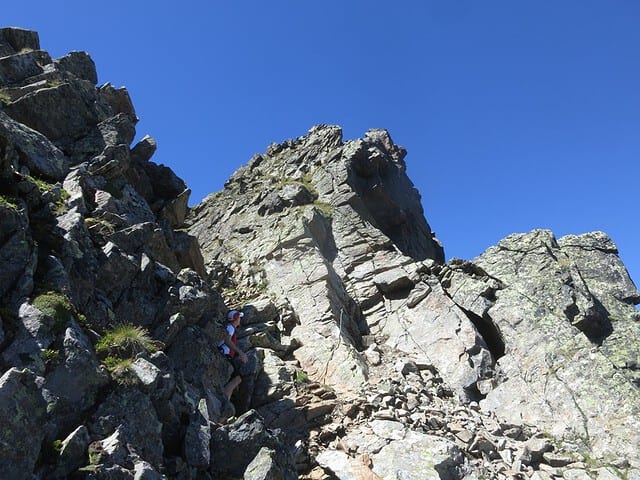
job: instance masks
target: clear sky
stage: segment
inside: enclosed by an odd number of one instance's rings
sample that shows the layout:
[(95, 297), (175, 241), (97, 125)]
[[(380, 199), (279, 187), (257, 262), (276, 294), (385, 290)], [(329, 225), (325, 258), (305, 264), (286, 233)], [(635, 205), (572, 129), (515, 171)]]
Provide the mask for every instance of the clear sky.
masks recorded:
[(2, 23), (39, 31), (41, 46), (56, 58), (74, 50), (86, 50), (96, 62), (99, 81), (127, 87), (139, 117), (138, 139), (148, 133), (159, 142), (153, 161), (169, 166), (192, 188), (191, 205), (222, 187), (225, 180), (254, 154), (264, 152), (269, 144), (300, 136), (317, 123), (337, 124), (343, 128), (345, 140), (359, 138), (370, 128), (387, 128), (395, 142), (407, 149), (408, 174), (421, 193), (427, 220), (444, 245), (447, 258), (472, 259), (510, 233), (548, 227), (559, 236), (601, 230), (611, 235), (637, 286), (640, 282), (640, 262), (638, 181), (640, 177), (640, 6), (639, 0), (323, 0), (169, 1), (115, 0), (107, 1), (6, 1), (2, 7)]

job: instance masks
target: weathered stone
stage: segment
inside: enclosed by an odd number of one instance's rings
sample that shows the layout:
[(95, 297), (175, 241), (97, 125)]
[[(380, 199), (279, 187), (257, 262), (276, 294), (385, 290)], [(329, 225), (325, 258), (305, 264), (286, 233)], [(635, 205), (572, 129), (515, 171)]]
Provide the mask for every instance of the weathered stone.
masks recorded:
[(108, 117), (108, 111), (99, 103), (94, 89), (90, 82), (79, 80), (74, 80), (38, 90), (18, 99), (5, 107), (5, 111), (16, 120), (43, 134), (59, 147), (65, 147), (78, 138), (87, 136), (91, 129), (96, 127), (98, 123)]
[(210, 445), (211, 435), (207, 405), (205, 400), (201, 399), (198, 404), (198, 407), (193, 416), (186, 430), (184, 446), (185, 452), (185, 459), (189, 465), (199, 469), (208, 469), (211, 459)]
[(154, 364), (143, 358), (138, 358), (131, 364), (131, 369), (136, 376), (142, 388), (148, 391), (153, 391), (157, 386), (157, 384), (160, 380), (160, 371)]
[(28, 480), (32, 479), (32, 473), (40, 452), (41, 443), (44, 437), (45, 403), (35, 383), (35, 376), (30, 372), (11, 368), (0, 377), (0, 420), (2, 424), (0, 431), (0, 458), (2, 462), (2, 475), (8, 478), (19, 480)]
[[(163, 445), (161, 437), (162, 424), (158, 420), (155, 409), (147, 396), (136, 390), (113, 391), (100, 405), (89, 428), (92, 434), (103, 438), (103, 448), (109, 450), (111, 455), (118, 459), (113, 462), (122, 465), (128, 461), (128, 452), (132, 451), (153, 465), (158, 465), (162, 464)], [(122, 460), (120, 456), (126, 457)]]
[(407, 305), (409, 308), (413, 308), (425, 298), (431, 292), (432, 288), (428, 284), (421, 282), (412, 290), (407, 299)]
[[(111, 107), (112, 111), (116, 114), (122, 113), (127, 115), (135, 123), (137, 119), (134, 108), (127, 90), (125, 87), (115, 88), (111, 83), (106, 83), (98, 89), (99, 96)], [(146, 138), (151, 138), (146, 135), (140, 142), (144, 142)]]
[(108, 375), (100, 366), (93, 352), (93, 347), (83, 330), (75, 321), (71, 321), (69, 325), (65, 330), (62, 342), (61, 361), (50, 373), (46, 374), (42, 388), (43, 393), (48, 402), (48, 410), (56, 413), (55, 421), (51, 421), (61, 431), (68, 430), (69, 426), (78, 423), (85, 412), (95, 404), (101, 388), (106, 385), (109, 379)]
[(63, 441), (57, 468), (54, 473), (54, 477), (59, 477), (64, 478), (82, 466), (88, 464), (88, 447), (90, 442), (90, 438), (87, 426), (81, 425), (67, 436)]
[(42, 176), (55, 181), (62, 180), (69, 170), (69, 161), (61, 151), (39, 132), (17, 122), (11, 118), (4, 112), (0, 110), (0, 136), (7, 144), (7, 148), (14, 149), (29, 170), (33, 175)]
[(0, 243), (2, 247), (0, 251), (0, 267), (2, 271), (0, 278), (0, 299), (15, 297), (24, 299), (29, 293), (33, 286), (33, 274), (35, 269), (37, 252), (33, 240), (28, 231), (28, 218), (15, 207), (0, 202)]
[(475, 260), (482, 269), (506, 287), (496, 292), (496, 302), (487, 312), (508, 346), (508, 353), (497, 362), (499, 369), (508, 380), (489, 392), (482, 405), (511, 423), (524, 422), (541, 426), (554, 435), (583, 438), (583, 447), (600, 457), (618, 456), (622, 451), (631, 458), (638, 458), (629, 446), (638, 442), (640, 404), (635, 401), (637, 389), (626, 377), (615, 370), (606, 350), (597, 347), (598, 338), (609, 338), (602, 326), (615, 329), (616, 325), (600, 315), (598, 321), (585, 329), (571, 323), (577, 314), (596, 315), (587, 311), (593, 302), (589, 288), (583, 286), (582, 277), (574, 270), (579, 268), (559, 247), (550, 231), (535, 231), (528, 234), (510, 236)]
[(278, 463), (277, 451), (266, 447), (261, 448), (256, 456), (247, 467), (244, 473), (243, 480), (290, 480), (298, 477), (288, 468), (283, 469)]
[(231, 425), (219, 429), (212, 435), (212, 469), (219, 475), (226, 475), (241, 477), (262, 448), (269, 448), (275, 452), (274, 461), (279, 464), (285, 478), (295, 478), (295, 470), (289, 452), (283, 449), (277, 437), (271, 432), (265, 428), (264, 421), (255, 411), (251, 410), (240, 417)]
[(398, 290), (404, 290), (412, 287), (413, 283), (404, 269), (400, 268), (389, 270), (376, 275), (373, 279), (373, 283), (381, 289), (384, 293), (388, 294)]
[(553, 467), (563, 467), (575, 462), (575, 458), (571, 456), (567, 455), (561, 455), (556, 453), (550, 452), (542, 452), (542, 458), (545, 463)]
[(438, 437), (409, 431), (402, 440), (393, 441), (381, 449), (379, 453), (372, 455), (373, 465), (373, 471), (382, 478), (415, 478), (451, 480), (458, 479), (462, 477), (466, 467), (464, 456), (462, 452), (454, 443)]
[(383, 478), (373, 472), (370, 467), (358, 459), (349, 456), (344, 452), (333, 450), (326, 450), (316, 457), (316, 461), (326, 469), (330, 470), (339, 480), (379, 480)]
[(37, 32), (25, 29), (14, 27), (7, 27), (0, 29), (0, 45), (5, 46), (10, 48), (10, 50), (3, 50), (4, 56), (13, 54), (25, 50), (36, 50), (40, 49), (39, 37)]
[(586, 470), (573, 468), (563, 471), (562, 475), (563, 479), (570, 480), (591, 480), (592, 478), (587, 472)]
[(80, 79), (86, 80), (95, 85), (98, 81), (98, 79), (95, 64), (87, 52), (75, 51), (64, 56), (54, 60), (54, 63), (59, 70), (68, 72)]
[(134, 147), (131, 151), (131, 156), (133, 160), (140, 162), (146, 162), (152, 157), (155, 152), (157, 148), (157, 142), (153, 138), (146, 134)]
[(9, 85), (19, 83), (30, 77), (36, 76), (43, 71), (36, 60), (33, 51), (9, 56), (0, 57), (0, 83)]

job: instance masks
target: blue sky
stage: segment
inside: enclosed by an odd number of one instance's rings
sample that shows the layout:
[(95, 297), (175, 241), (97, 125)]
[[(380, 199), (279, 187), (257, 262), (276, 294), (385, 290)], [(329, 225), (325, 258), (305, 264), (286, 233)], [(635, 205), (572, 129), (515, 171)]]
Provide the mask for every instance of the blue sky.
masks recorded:
[(3, 24), (38, 30), (42, 47), (57, 58), (73, 50), (87, 50), (97, 65), (99, 81), (127, 87), (139, 116), (138, 137), (150, 134), (159, 142), (153, 161), (170, 166), (192, 189), (191, 204), (222, 188), (223, 182), (255, 153), (264, 152), (269, 144), (304, 135), (312, 125), (324, 123), (341, 125), (345, 139), (360, 138), (369, 128), (387, 128), (395, 142), (407, 149), (408, 174), (421, 193), (427, 220), (444, 245), (447, 258), (472, 259), (510, 233), (548, 227), (558, 236), (601, 230), (611, 235), (637, 286), (640, 281), (638, 182), (640, 174), (640, 3), (636, 0), (412, 0), (391, 2), (375, 0), (279, 0), (150, 2), (115, 0), (102, 2), (66, 1), (9, 2), (3, 6)]

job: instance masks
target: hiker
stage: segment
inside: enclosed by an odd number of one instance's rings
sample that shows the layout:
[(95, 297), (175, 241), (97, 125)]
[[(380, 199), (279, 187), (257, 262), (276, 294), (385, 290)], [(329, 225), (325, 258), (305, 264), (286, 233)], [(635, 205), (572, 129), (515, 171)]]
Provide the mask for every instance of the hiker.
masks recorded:
[[(226, 336), (218, 345), (218, 349), (232, 364), (234, 371), (231, 379), (224, 388), (225, 397), (230, 400), (234, 390), (240, 385), (242, 378), (240, 372), (241, 365), (248, 362), (248, 357), (237, 345), (237, 340), (236, 331), (244, 314), (237, 310), (232, 310), (227, 314)], [(243, 363), (240, 365), (239, 361)]]

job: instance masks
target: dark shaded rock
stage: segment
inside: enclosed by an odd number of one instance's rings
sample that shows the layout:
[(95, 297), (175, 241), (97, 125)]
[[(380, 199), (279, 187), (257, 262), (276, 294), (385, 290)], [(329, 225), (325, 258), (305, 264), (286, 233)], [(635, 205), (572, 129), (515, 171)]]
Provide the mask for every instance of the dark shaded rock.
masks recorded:
[(13, 27), (8, 27), (0, 29), (0, 45), (2, 47), (2, 56), (5, 56), (17, 53), (23, 50), (36, 50), (40, 49), (39, 38), (37, 32), (29, 30)]
[(0, 57), (0, 82), (6, 85), (10, 85), (19, 83), (30, 77), (40, 74), (43, 70), (38, 63), (33, 51), (4, 57)]
[(95, 85), (98, 80), (95, 64), (87, 52), (75, 51), (57, 59), (54, 62), (58, 69), (62, 71), (68, 72), (76, 77), (90, 82)]
[(81, 425), (67, 436), (62, 443), (58, 465), (52, 476), (55, 478), (64, 478), (69, 476), (70, 474), (88, 463), (88, 448), (90, 441), (89, 432), (85, 425)]
[(135, 161), (140, 162), (145, 162), (149, 160), (155, 152), (157, 148), (157, 142), (153, 138), (148, 135), (146, 135), (137, 143), (131, 151), (131, 156)]
[(62, 180), (68, 172), (69, 162), (61, 151), (50, 142), (45, 136), (34, 130), (13, 120), (4, 112), (0, 110), (0, 142), (4, 147), (4, 155), (8, 157), (12, 156), (11, 152), (15, 152), (13, 163), (22, 162), (33, 175), (39, 176), (58, 181)]
[(28, 218), (13, 205), (0, 202), (0, 246), (0, 269), (3, 273), (0, 277), (0, 299), (7, 299), (12, 297), (25, 298), (31, 291), (33, 284), (33, 274), (36, 262), (36, 249), (28, 229)]
[[(295, 466), (290, 455), (282, 444), (282, 439), (278, 437), (278, 433), (271, 431), (265, 427), (263, 419), (253, 409), (240, 417), (231, 425), (219, 429), (213, 434), (211, 449), (213, 456), (211, 470), (214, 475), (241, 477), (263, 448), (271, 449), (271, 452), (266, 451), (262, 454), (268, 454), (269, 461), (278, 465), (277, 471), (282, 478), (289, 479), (297, 478)], [(255, 468), (257, 464), (259, 460), (254, 463)]]
[(198, 469), (208, 469), (211, 458), (210, 446), (211, 432), (209, 421), (209, 416), (205, 400), (201, 399), (186, 430), (184, 446), (185, 452), (185, 460), (189, 465)]
[(69, 431), (82, 421), (84, 414), (94, 406), (99, 397), (99, 393), (109, 380), (109, 375), (100, 365), (95, 356), (94, 349), (86, 335), (76, 322), (72, 321), (65, 331), (59, 358), (57, 366), (53, 367), (51, 372), (46, 374), (42, 387), (43, 394), (48, 404), (48, 409), (51, 414), (51, 429), (57, 433)]
[(88, 135), (97, 124), (110, 116), (108, 106), (100, 103), (92, 83), (80, 80), (74, 80), (48, 88), (44, 88), (30, 93), (6, 106), (5, 111), (16, 120), (43, 134), (51, 141), (64, 151), (66, 146), (73, 144), (76, 139)]
[(35, 382), (35, 375), (29, 371), (10, 368), (0, 379), (0, 420), (2, 424), (0, 431), (0, 459), (2, 459), (2, 476), (17, 480), (30, 480), (39, 455), (44, 433), (41, 427), (46, 417), (46, 405)]
[(115, 114), (125, 114), (130, 118), (131, 122), (135, 124), (137, 121), (136, 113), (127, 89), (123, 87), (119, 88), (115, 88), (111, 83), (106, 83), (97, 90), (101, 99), (103, 99), (111, 108)]
[(134, 453), (151, 464), (157, 466), (162, 464), (163, 446), (161, 435), (162, 425), (158, 420), (154, 407), (148, 397), (135, 389), (129, 389), (112, 392), (100, 405), (93, 417), (93, 421), (89, 427), (91, 434), (103, 439), (103, 443), (108, 436), (117, 435), (123, 454), (111, 454), (113, 463), (117, 463), (126, 467), (125, 463), (129, 461), (128, 456)]

